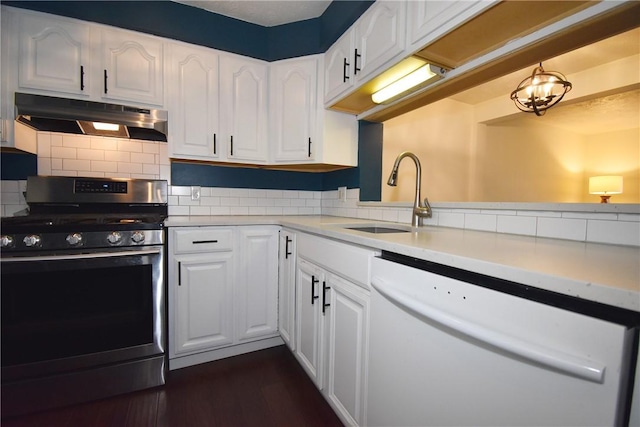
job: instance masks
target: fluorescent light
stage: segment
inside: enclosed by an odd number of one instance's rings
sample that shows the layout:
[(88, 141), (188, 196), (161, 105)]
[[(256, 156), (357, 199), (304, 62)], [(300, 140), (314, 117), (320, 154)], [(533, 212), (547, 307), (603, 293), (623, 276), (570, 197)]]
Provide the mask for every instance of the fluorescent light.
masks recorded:
[(93, 125), (96, 130), (109, 131), (118, 131), (120, 127), (120, 125), (111, 123), (93, 122)]
[(393, 100), (404, 94), (410, 90), (415, 89), (427, 82), (431, 82), (440, 79), (443, 75), (444, 71), (438, 67), (431, 64), (425, 64), (425, 65), (410, 73), (376, 92), (372, 94), (372, 102), (379, 104)]

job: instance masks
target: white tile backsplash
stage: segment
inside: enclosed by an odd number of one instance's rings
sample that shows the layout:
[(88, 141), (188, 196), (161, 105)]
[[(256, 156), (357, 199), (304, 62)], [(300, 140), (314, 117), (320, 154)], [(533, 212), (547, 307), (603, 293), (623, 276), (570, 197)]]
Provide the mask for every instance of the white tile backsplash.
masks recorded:
[(558, 238), (562, 239), (583, 241), (586, 240), (586, 234), (587, 220), (583, 219), (575, 219), (553, 218), (542, 217), (538, 219), (537, 232), (537, 236), (546, 237)]

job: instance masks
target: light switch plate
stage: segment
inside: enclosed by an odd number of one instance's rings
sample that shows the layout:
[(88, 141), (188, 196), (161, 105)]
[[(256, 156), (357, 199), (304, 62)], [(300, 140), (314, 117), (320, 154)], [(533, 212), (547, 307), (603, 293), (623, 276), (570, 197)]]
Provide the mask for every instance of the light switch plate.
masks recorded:
[(347, 187), (338, 187), (338, 200), (343, 201), (341, 202), (346, 202), (347, 191)]

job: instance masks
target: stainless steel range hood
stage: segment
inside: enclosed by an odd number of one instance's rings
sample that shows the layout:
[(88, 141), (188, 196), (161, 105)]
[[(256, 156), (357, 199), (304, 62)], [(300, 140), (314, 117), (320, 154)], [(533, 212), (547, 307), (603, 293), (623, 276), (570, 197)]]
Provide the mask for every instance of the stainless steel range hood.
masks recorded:
[(45, 131), (115, 137), (159, 141), (167, 142), (167, 125), (168, 115), (167, 111), (113, 104), (21, 93), (15, 92), (15, 100), (16, 120), (36, 130)]

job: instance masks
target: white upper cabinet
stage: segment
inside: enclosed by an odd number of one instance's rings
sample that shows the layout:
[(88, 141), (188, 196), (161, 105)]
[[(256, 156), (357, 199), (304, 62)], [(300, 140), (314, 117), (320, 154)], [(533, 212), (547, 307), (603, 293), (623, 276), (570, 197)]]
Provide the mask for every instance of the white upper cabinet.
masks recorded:
[(405, 25), (406, 17), (406, 1), (395, 1), (377, 0), (354, 24), (325, 54), (325, 85), (324, 100), (325, 104), (329, 104), (348, 92), (353, 88), (357, 87), (378, 74), (384, 71), (396, 62), (404, 55), (406, 43)]
[(101, 71), (102, 83), (100, 87), (100, 95), (102, 99), (111, 100), (141, 102), (160, 106), (164, 105), (164, 80), (163, 40), (156, 37), (142, 35), (128, 31), (105, 29), (101, 29), (101, 50), (102, 54)]
[(329, 164), (352, 166), (357, 166), (357, 118), (353, 115), (325, 110), (323, 104), (323, 54), (280, 61), (270, 64), (270, 135), (271, 159), (273, 163), (280, 164), (290, 163)]
[(38, 89), (76, 95), (89, 96), (91, 92), (92, 68), (90, 38), (90, 26), (68, 19), (30, 14), (18, 14), (18, 22), (19, 38), (18, 84), (19, 88)]
[(344, 93), (354, 85), (352, 75), (352, 55), (355, 55), (354, 40), (354, 32), (351, 28), (341, 36), (325, 53), (324, 98), (326, 104)]
[(408, 2), (407, 11), (407, 28), (408, 46), (407, 50), (410, 54), (419, 50), (431, 41), (433, 41), (472, 17), (496, 3), (496, 0), (441, 0), (413, 0)]
[(355, 77), (356, 83), (367, 80), (385, 70), (397, 60), (403, 54), (405, 47), (405, 27), (406, 1), (392, 1), (378, 0), (369, 8), (357, 22), (354, 29), (356, 44), (354, 51), (352, 72)]
[(217, 52), (209, 49), (180, 44), (170, 45), (170, 73), (168, 89), (169, 108), (171, 116), (171, 125), (169, 129), (169, 143), (171, 156), (203, 160), (216, 160), (220, 158), (219, 137), (219, 121), (218, 66), (219, 60)]
[(267, 118), (268, 70), (267, 63), (257, 60), (226, 53), (220, 53), (220, 104), (222, 136), (221, 147), (225, 152), (228, 161), (259, 163), (266, 163), (268, 154), (268, 122)]
[(16, 23), (13, 30), (3, 30), (2, 38), (8, 38), (9, 63), (5, 67), (18, 67), (15, 76), (7, 69), (12, 81), (7, 84), (7, 94), (13, 98), (14, 91), (25, 91), (48, 95), (122, 103), (136, 106), (140, 104), (164, 107), (164, 66), (163, 39), (139, 33), (37, 12), (8, 10), (3, 8), (3, 13), (15, 14)]
[(305, 57), (291, 60), (278, 61), (270, 65), (270, 112), (272, 116), (270, 120), (270, 140), (272, 147), (274, 161), (313, 161), (316, 153), (315, 147), (318, 142), (316, 138), (317, 94), (318, 57)]

